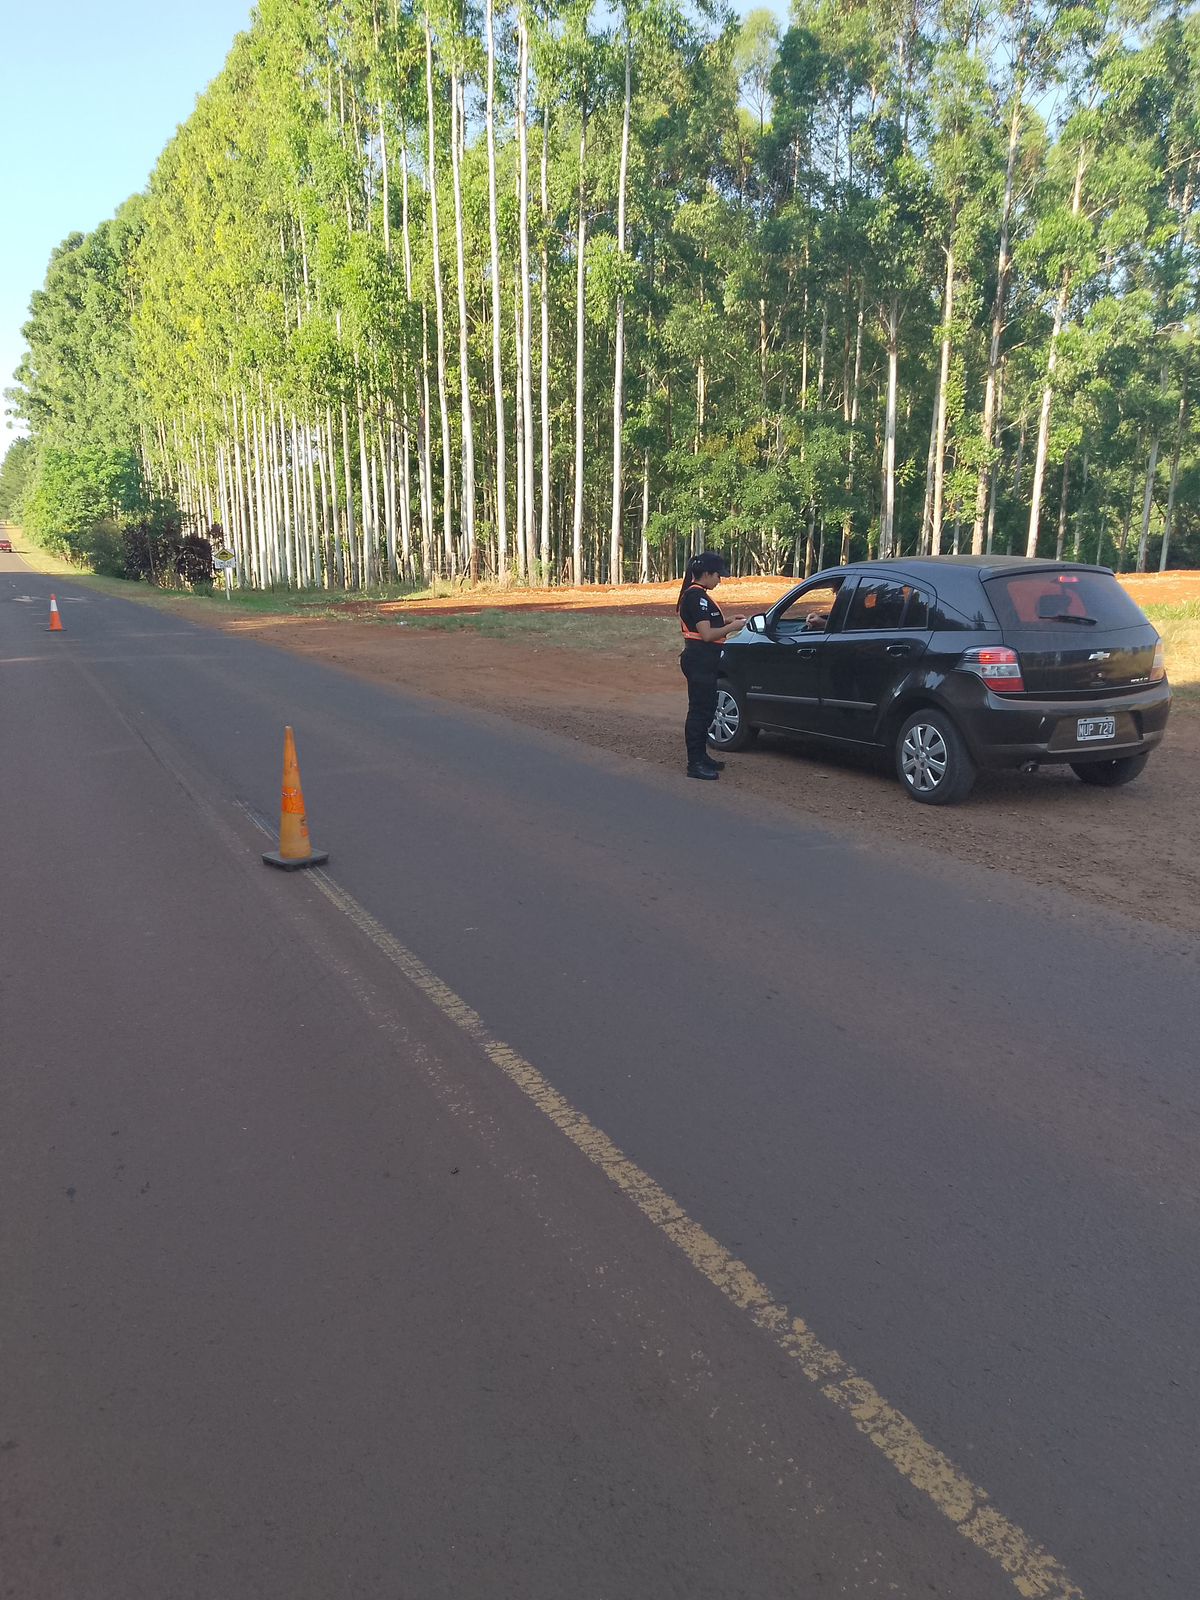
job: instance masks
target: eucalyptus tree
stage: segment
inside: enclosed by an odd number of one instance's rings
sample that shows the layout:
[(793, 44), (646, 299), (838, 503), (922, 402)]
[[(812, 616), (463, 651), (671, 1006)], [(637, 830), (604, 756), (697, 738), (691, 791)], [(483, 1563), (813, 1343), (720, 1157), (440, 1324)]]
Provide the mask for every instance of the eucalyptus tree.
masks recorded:
[(456, 571), (455, 546), (452, 531), (452, 466), (446, 362), (446, 338), (437, 189), (437, 135), (434, 82), (435, 76), (432, 27), (429, 9), (427, 4), (423, 16), (425, 48), (425, 78), (427, 129), (426, 180), (429, 205), (429, 237), (431, 246), (435, 316), (437, 372), (441, 430), (443, 556), (449, 573)]
[(981, 241), (996, 200), (991, 124), (984, 111), (988, 95), (987, 60), (976, 34), (977, 8), (951, 0), (942, 9), (939, 41), (932, 71), (932, 133), (929, 149), (933, 188), (933, 219), (945, 262), (940, 322), (938, 329), (939, 362), (935, 382), (926, 493), (929, 520), (922, 526), (922, 548), (933, 554), (941, 553), (947, 479), (947, 447), (965, 385), (951, 368), (956, 344), (961, 348), (971, 335), (970, 315), (977, 305), (979, 289), (970, 276), (979, 264)]
[(574, 466), (571, 559), (572, 582), (579, 584), (584, 578), (582, 540), (585, 493), (585, 380), (587, 233), (587, 138), (589, 117), (596, 90), (597, 42), (589, 31), (591, 0), (577, 0), (564, 19), (565, 72), (570, 84), (579, 128), (576, 215), (575, 372), (574, 435)]
[(497, 569), (500, 576), (506, 575), (508, 568), (507, 495), (506, 464), (507, 447), (502, 353), (500, 253), (497, 202), (495, 107), (496, 72), (496, 56), (493, 0), (485, 0), (484, 13), (486, 48), (486, 82), (485, 127), (488, 163), (489, 273), (491, 296), (491, 334), (493, 397), (496, 435), (495, 455), (496, 487)]

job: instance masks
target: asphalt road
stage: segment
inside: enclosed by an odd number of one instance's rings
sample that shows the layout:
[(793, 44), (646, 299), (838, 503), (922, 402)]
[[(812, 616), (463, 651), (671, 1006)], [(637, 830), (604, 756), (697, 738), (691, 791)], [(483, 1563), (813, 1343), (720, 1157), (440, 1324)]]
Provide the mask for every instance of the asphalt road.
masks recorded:
[[(4, 1394), (0, 1416), (0, 1593), (24, 1600), (433, 1600), (440, 1596), (717, 1597), (1086, 1595), (1087, 1600), (1193, 1600), (1199, 1569), (1196, 1330), (1200, 1313), (1196, 946), (968, 868), (886, 865), (829, 829), (738, 801), (736, 781), (702, 787), (511, 724), (379, 689), (297, 657), (38, 577), (0, 554), (0, 1207)], [(720, 1243), (989, 1499), (994, 1511), (1071, 1576), (1036, 1590), (1029, 1565), (984, 1548), (919, 1462), (826, 1393), (684, 1238)], [(678, 1205), (658, 1225), (479, 1046), (454, 995)], [(331, 852), (327, 883), (262, 867), (259, 818), (277, 817), (282, 728), (295, 725), (313, 843)], [(454, 996), (397, 968), (410, 951)], [(44, 632), (54, 586), (67, 633)]]

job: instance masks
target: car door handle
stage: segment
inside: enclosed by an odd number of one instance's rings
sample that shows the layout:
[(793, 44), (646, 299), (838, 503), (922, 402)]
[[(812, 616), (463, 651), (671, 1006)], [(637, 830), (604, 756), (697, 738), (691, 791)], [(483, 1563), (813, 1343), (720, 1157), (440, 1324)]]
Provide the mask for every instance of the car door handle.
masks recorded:
[(907, 643), (894, 643), (886, 646), (886, 651), (889, 655), (898, 656), (908, 655), (912, 653), (912, 646)]
[(806, 647), (801, 646), (796, 648), (795, 654), (801, 657), (810, 658), (816, 656), (815, 647), (810, 646)]

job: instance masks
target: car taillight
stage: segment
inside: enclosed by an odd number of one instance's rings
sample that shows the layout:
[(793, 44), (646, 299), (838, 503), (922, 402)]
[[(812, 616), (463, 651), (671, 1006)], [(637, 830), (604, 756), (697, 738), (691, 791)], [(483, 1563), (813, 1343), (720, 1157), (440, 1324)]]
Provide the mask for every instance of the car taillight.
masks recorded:
[(1158, 683), (1166, 677), (1165, 650), (1161, 638), (1156, 644), (1150, 676), (1150, 683)]
[(1017, 693), (1025, 691), (1019, 657), (1016, 651), (1008, 647), (982, 647), (966, 651), (960, 659), (959, 667), (978, 675), (995, 693)]

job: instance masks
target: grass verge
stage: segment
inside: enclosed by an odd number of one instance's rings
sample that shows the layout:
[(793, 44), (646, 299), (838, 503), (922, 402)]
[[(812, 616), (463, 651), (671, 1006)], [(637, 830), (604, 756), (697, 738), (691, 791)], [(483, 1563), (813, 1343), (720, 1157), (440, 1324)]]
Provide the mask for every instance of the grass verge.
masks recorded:
[(466, 633), (485, 638), (527, 642), (540, 641), (550, 645), (586, 650), (644, 647), (647, 654), (669, 654), (678, 650), (678, 629), (663, 618), (585, 613), (541, 612), (534, 610), (511, 611), (498, 608), (453, 615), (418, 614), (405, 619), (389, 619), (418, 629), (451, 633)]
[(1176, 605), (1148, 606), (1143, 608), (1162, 638), (1165, 650), (1168, 676), (1178, 701), (1183, 704), (1200, 705), (1200, 602), (1188, 601)]

